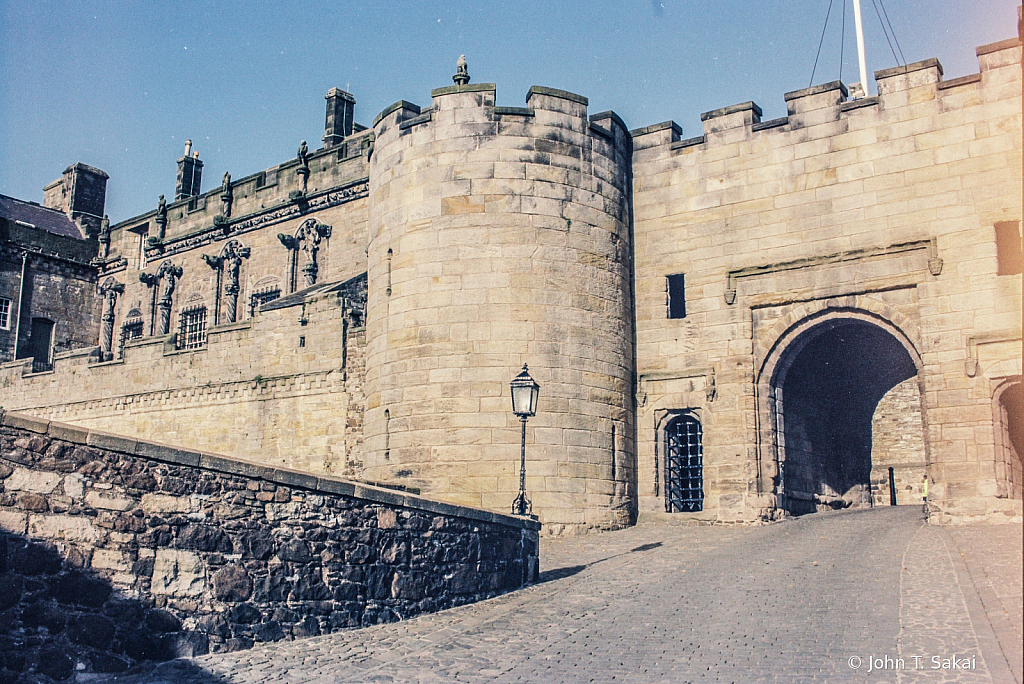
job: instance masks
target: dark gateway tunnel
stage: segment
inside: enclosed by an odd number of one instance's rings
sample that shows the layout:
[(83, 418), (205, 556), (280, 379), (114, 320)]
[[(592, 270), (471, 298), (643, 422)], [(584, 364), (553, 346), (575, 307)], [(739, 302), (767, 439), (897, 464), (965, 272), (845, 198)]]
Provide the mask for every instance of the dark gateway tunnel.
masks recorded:
[(801, 335), (786, 351), (773, 381), (777, 424), (781, 429), (782, 485), (788, 512), (796, 514), (869, 503), (872, 441), (872, 418), (878, 403), (890, 389), (918, 373), (911, 355), (893, 335), (879, 326), (857, 319), (834, 319), (815, 326)]

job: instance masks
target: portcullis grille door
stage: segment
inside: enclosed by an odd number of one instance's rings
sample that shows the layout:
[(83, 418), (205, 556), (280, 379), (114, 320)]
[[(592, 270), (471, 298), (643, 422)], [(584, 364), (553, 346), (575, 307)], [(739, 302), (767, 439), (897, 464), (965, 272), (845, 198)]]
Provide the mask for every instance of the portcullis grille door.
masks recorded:
[(665, 461), (665, 503), (667, 512), (696, 512), (702, 510), (703, 492), (702, 462), (703, 458), (701, 422), (692, 416), (685, 415), (674, 419), (665, 429), (666, 454)]

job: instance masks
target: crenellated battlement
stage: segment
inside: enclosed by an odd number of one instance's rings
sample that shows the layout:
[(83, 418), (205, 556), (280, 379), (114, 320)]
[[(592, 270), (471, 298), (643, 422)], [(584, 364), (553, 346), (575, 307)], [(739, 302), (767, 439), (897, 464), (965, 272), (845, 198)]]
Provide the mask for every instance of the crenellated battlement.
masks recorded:
[[(433, 121), (455, 122), (469, 124), (497, 124), (493, 126), (477, 126), (466, 130), (476, 135), (498, 135), (511, 131), (504, 124), (514, 126), (527, 124), (563, 128), (590, 135), (595, 135), (612, 145), (631, 145), (628, 128), (618, 115), (610, 110), (587, 117), (589, 101), (586, 97), (564, 90), (532, 85), (526, 96), (526, 107), (496, 106), (496, 83), (466, 84), (438, 88), (431, 90), (432, 104), (424, 108), (404, 100), (397, 101), (380, 112), (374, 120), (373, 130), (380, 137), (396, 126), (401, 133)], [(457, 110), (461, 113), (453, 120), (444, 113)], [(472, 109), (480, 110), (475, 116), (467, 113)]]
[[(1019, 77), (1021, 57), (1021, 39), (1011, 39), (976, 48), (980, 69), (978, 73), (944, 81), (942, 65), (933, 58), (874, 72), (879, 95), (850, 100), (845, 83), (834, 81), (786, 93), (787, 116), (762, 122), (762, 110), (755, 102), (746, 102), (701, 113), (703, 133), (699, 136), (683, 139), (681, 126), (672, 121), (632, 130), (633, 146), (637, 151), (666, 146), (673, 152), (732, 142), (763, 132), (794, 131), (859, 116), (865, 111), (886, 112), (889, 119), (893, 118), (892, 112), (938, 98), (960, 97), (959, 90), (975, 84), (978, 89), (990, 89), (990, 98), (1004, 97), (1004, 83)], [(1008, 67), (1006, 76), (993, 73)]]

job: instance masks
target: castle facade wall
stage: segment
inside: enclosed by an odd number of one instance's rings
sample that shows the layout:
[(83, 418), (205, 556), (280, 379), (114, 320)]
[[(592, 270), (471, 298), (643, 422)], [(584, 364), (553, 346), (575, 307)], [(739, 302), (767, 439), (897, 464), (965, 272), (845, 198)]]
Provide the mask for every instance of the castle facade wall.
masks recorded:
[[(876, 485), (891, 462), (915, 492), (921, 491), (924, 471), (931, 479), (929, 498), (937, 520), (1020, 517), (1020, 500), (1011, 498), (1012, 478), (996, 450), (993, 404), (996, 385), (1020, 377), (1021, 275), (1000, 275), (995, 224), (1021, 221), (1021, 157), (1020, 40), (979, 48), (980, 74), (946, 81), (935, 59), (875, 73), (880, 95), (849, 102), (840, 82), (787, 94), (788, 117), (761, 122), (759, 108), (751, 102), (704, 114), (703, 136), (684, 140), (673, 122), (634, 131), (634, 183), (639, 393), (638, 431), (640, 507), (649, 511), (664, 511), (664, 423), (676, 413), (690, 411), (704, 423), (705, 515), (716, 520), (754, 520), (786, 505), (785, 458), (802, 436), (786, 432), (781, 377), (816, 336), (849, 324), (851, 345), (880, 329), (916, 368), (915, 381), (899, 385), (902, 399), (880, 401), (875, 426), (914, 420), (907, 408), (920, 400), (924, 446), (897, 443), (879, 434), (872, 478)], [(666, 307), (666, 276), (685, 273), (685, 317), (669, 318)], [(882, 373), (885, 357), (863, 365), (864, 377)], [(810, 506), (826, 504), (824, 491), (812, 492)]]
[[(936, 59), (876, 72), (879, 95), (850, 100), (842, 82), (787, 93), (787, 116), (766, 122), (752, 101), (704, 113), (702, 135), (687, 138), (673, 121), (630, 131), (612, 111), (588, 117), (586, 97), (534, 86), (524, 107), (497, 107), (494, 84), (471, 84), (461, 70), (456, 85), (435, 90), (427, 109), (401, 100), (380, 113), (372, 127), (345, 137), (328, 126), (329, 146), (207, 192), (168, 203), (98, 234), (94, 292), (53, 294), (52, 301), (84, 322), (70, 350), (55, 354), (52, 372), (20, 359), (0, 367), (3, 404), (35, 415), (314, 472), (334, 473), (415, 489), (452, 503), (508, 512), (520, 489), (521, 424), (512, 411), (508, 384), (525, 364), (541, 387), (539, 412), (526, 423), (526, 492), (548, 533), (614, 528), (666, 512), (699, 521), (748, 523), (830, 508), (925, 501), (937, 522), (1019, 519), (1024, 478), (1013, 415), (1021, 411), (1021, 42), (1016, 39), (978, 48), (980, 73), (946, 80)], [(11, 261), (0, 276), (0, 286), (14, 278)]]
[(193, 350), (178, 350), (173, 335), (143, 337), (127, 343), (120, 358), (98, 364), (96, 346), (56, 355), (52, 372), (32, 373), (31, 359), (4, 364), (0, 381), (5, 389), (5, 409), (24, 409), (41, 418), (72, 422), (85, 427), (161, 440), (188, 448), (216, 452), (269, 465), (348, 477), (359, 472), (362, 463), (363, 357), (362, 307), (365, 296), (365, 278), (357, 278), (347, 284), (275, 301), (253, 319), (209, 328), (207, 344)]

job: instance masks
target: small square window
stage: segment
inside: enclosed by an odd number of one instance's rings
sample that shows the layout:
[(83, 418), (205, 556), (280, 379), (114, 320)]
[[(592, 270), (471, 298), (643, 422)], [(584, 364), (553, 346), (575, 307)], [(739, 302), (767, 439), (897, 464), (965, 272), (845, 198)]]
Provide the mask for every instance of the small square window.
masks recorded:
[(684, 278), (684, 274), (675, 274), (666, 276), (667, 306), (668, 319), (678, 319), (686, 317), (685, 287)]
[(6, 298), (0, 297), (0, 329), (6, 330), (10, 330), (10, 313), (12, 300)]

